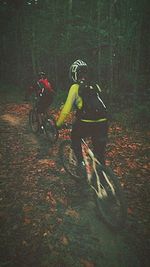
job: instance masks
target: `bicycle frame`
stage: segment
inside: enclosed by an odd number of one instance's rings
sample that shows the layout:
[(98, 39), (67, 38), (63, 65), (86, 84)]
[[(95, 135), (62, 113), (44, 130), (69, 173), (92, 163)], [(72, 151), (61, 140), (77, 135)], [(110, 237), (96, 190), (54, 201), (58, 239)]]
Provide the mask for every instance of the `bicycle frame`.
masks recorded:
[(96, 202), (97, 211), (100, 215), (100, 219), (103, 219), (104, 222), (113, 229), (117, 230), (122, 229), (125, 223), (126, 219), (126, 207), (124, 197), (119, 183), (116, 178), (117, 178), (111, 169), (101, 164), (96, 157), (93, 150), (92, 150), (88, 141), (85, 137), (85, 139), (81, 138), (81, 142), (83, 158), (85, 163), (86, 170), (86, 174), (79, 173), (80, 168), (78, 169), (77, 159), (72, 147), (71, 140), (67, 138), (67, 139), (63, 141), (60, 145), (60, 157), (62, 161), (63, 166), (65, 170), (76, 182), (80, 182), (81, 180), (86, 179), (89, 187), (93, 190), (94, 194), (94, 198)]
[[(48, 113), (46, 110), (45, 112), (39, 113), (41, 117), (42, 124), (44, 124), (44, 122), (47, 118), (48, 117)], [(37, 107), (38, 97), (36, 96), (35, 95), (34, 100), (32, 105), (34, 110), (36, 111), (36, 112), (38, 116)], [(39, 121), (39, 117), (37, 117), (38, 119), (38, 123)]]
[[(103, 186), (100, 181), (99, 176), (97, 172), (96, 165), (97, 164), (102, 168), (102, 164), (98, 161), (94, 155), (94, 154), (91, 149), (90, 149), (88, 145), (83, 138), (81, 139), (82, 143), (82, 147), (83, 157), (86, 165), (87, 179), (87, 180), (89, 184), (95, 191), (99, 198), (101, 198), (101, 199), (106, 196), (107, 198), (107, 194)], [(107, 177), (103, 171), (103, 169), (102, 171), (103, 175), (106, 181), (111, 188), (113, 194), (115, 195), (115, 192), (113, 187), (109, 181)], [(93, 173), (95, 172), (97, 184), (97, 189), (92, 185), (92, 181)], [(92, 162), (92, 164), (90, 164), (88, 160), (88, 156), (89, 156)]]

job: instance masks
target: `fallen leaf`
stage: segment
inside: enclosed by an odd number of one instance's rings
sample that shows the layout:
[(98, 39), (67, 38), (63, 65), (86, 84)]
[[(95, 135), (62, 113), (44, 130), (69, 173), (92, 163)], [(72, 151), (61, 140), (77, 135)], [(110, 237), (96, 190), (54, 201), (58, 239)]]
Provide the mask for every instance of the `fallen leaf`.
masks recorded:
[(70, 208), (66, 210), (65, 214), (75, 218), (78, 219), (79, 219), (79, 213), (76, 211)]
[(87, 260), (83, 259), (81, 259), (81, 263), (85, 266), (83, 267), (94, 267), (95, 265), (91, 262)]
[(24, 220), (24, 224), (30, 224), (31, 222), (31, 220), (29, 218), (25, 218)]
[(133, 209), (129, 207), (127, 209), (127, 213), (129, 214), (133, 214)]
[(61, 238), (61, 243), (66, 246), (67, 245), (69, 244), (68, 238), (67, 237), (63, 235)]

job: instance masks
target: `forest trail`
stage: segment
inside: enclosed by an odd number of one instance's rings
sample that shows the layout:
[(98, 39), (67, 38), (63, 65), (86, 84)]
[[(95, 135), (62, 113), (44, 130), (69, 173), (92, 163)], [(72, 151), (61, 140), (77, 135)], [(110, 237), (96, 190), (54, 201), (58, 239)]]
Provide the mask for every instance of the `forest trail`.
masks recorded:
[[(49, 145), (38, 136), (31, 134), (28, 123), (28, 114), (30, 109), (30, 105), (26, 103), (5, 103), (5, 101), (1, 103), (0, 112), (0, 142), (1, 148), (0, 152), (1, 180), (1, 195), (0, 202), (1, 208), (0, 212), (1, 222), (1, 261), (0, 266), (15, 267), (102, 267), (148, 267), (148, 243), (144, 239), (148, 232), (148, 219), (147, 214), (148, 206), (144, 207), (142, 214), (140, 209), (134, 213), (134, 203), (139, 203), (139, 198), (132, 201), (132, 197), (138, 196), (130, 186), (131, 184), (130, 176), (127, 172), (128, 178), (128, 182), (122, 181), (125, 185), (125, 189), (129, 204), (127, 228), (119, 233), (112, 233), (97, 217), (95, 211), (95, 206), (91, 195), (89, 195), (73, 181), (69, 177), (63, 169), (59, 161), (58, 154), (59, 141), (54, 147), (49, 147)], [(142, 216), (140, 226), (138, 225), (136, 219)], [(144, 192), (147, 194), (146, 187)], [(139, 189), (138, 183), (136, 188)]]

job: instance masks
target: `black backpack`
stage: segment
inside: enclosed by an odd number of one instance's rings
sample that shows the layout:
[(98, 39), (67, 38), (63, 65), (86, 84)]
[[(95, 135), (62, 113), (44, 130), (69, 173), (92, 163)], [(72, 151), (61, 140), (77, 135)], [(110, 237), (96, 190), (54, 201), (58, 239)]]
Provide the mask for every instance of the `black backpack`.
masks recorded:
[(81, 96), (83, 103), (82, 109), (78, 111), (78, 115), (79, 115), (81, 119), (94, 120), (102, 119), (103, 118), (107, 118), (107, 110), (105, 105), (101, 97), (101, 90), (97, 84), (93, 84), (84, 82), (81, 82), (79, 85), (79, 89), (78, 93), (80, 97)]

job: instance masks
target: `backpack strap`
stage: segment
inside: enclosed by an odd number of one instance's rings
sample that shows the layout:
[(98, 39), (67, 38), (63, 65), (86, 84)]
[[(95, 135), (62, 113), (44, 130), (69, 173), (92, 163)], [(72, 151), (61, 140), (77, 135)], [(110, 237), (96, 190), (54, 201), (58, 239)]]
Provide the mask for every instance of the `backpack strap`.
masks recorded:
[(101, 94), (102, 91), (99, 85), (97, 84), (95, 84)]

